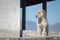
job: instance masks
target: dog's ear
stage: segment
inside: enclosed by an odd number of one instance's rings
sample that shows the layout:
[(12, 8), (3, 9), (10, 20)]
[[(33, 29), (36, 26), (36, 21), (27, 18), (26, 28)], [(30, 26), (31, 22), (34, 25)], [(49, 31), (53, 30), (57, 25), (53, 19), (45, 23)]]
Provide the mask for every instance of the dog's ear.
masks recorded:
[(45, 14), (45, 10), (41, 9), (42, 10), (38, 10), (38, 14), (40, 14), (41, 11), (44, 15)]
[(44, 15), (45, 14), (45, 10), (42, 9), (41, 11)]

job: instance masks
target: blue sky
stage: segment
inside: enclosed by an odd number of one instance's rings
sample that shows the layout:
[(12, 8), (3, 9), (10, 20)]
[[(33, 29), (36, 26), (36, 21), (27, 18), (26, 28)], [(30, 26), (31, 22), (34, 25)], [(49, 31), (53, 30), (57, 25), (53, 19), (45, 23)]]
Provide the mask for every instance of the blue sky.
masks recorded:
[[(52, 25), (56, 23), (60, 23), (60, 0), (55, 0), (57, 1), (48, 2), (47, 5), (47, 17), (49, 25)], [(32, 21), (36, 22), (36, 17), (35, 17), (38, 10), (41, 9), (42, 9), (42, 4), (37, 4), (37, 5), (26, 7), (26, 20), (28, 21)], [(22, 9), (20, 7), (20, 19), (23, 19), (21, 18), (22, 14)]]

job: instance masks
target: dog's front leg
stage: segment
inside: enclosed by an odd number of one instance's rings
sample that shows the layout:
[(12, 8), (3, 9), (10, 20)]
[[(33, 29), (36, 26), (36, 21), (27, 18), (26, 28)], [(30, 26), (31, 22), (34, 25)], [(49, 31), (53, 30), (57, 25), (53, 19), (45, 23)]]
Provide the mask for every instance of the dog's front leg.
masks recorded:
[(37, 32), (39, 37), (43, 36), (42, 35), (40, 26), (38, 24), (37, 28)]
[(42, 24), (39, 24), (37, 29), (38, 33), (38, 34), (41, 38), (42, 36), (43, 27)]

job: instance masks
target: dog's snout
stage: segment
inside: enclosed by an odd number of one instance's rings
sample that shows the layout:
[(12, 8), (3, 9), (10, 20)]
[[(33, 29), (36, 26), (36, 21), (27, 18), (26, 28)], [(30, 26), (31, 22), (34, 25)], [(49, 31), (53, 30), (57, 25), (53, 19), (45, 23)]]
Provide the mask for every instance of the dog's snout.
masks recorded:
[(37, 18), (37, 15), (36, 16)]

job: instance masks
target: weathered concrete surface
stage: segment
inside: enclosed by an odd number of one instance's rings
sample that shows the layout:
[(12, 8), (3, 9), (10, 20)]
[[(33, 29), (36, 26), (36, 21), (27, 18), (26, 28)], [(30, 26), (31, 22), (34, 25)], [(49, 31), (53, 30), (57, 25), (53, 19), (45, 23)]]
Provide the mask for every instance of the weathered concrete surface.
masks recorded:
[[(23, 37), (29, 37), (27, 38), (34, 37), (39, 37), (39, 34), (38, 36), (37, 31), (25, 30), (23, 32)], [(47, 36), (56, 36), (60, 37), (60, 32), (49, 32), (49, 35)]]
[(41, 37), (37, 37), (33, 38), (20, 38), (20, 40), (60, 40), (60, 37), (45, 37), (39, 38)]
[(39, 38), (41, 37), (34, 38), (30, 37), (32, 38), (0, 38), (0, 40), (60, 40), (60, 37), (47, 37)]
[(20, 0), (0, 0), (0, 37), (19, 37), (19, 33), (20, 29), (19, 31), (20, 25)]

